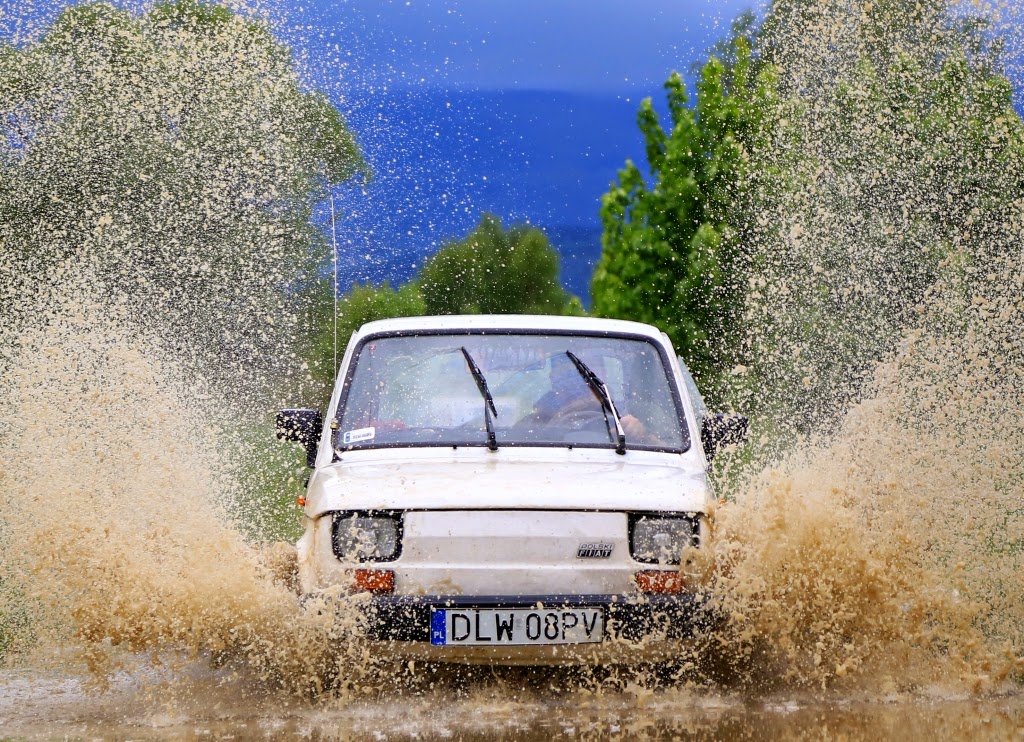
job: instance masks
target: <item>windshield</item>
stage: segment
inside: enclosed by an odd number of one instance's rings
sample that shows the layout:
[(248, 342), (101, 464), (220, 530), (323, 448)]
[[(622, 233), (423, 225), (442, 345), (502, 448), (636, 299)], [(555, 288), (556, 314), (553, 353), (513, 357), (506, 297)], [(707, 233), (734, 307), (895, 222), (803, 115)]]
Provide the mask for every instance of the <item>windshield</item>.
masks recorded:
[[(647, 340), (621, 336), (498, 333), (492, 334), (412, 335), (370, 338), (357, 349), (338, 413), (334, 445), (338, 450), (411, 445), (488, 445), (488, 416), (498, 446), (535, 445), (615, 447), (615, 424), (568, 354), (574, 354), (607, 386), (626, 433), (626, 447), (681, 451), (690, 447), (678, 400), (658, 347)], [(486, 396), (467, 360), (467, 353), (475, 362), (494, 402), (495, 415), (485, 415)]]

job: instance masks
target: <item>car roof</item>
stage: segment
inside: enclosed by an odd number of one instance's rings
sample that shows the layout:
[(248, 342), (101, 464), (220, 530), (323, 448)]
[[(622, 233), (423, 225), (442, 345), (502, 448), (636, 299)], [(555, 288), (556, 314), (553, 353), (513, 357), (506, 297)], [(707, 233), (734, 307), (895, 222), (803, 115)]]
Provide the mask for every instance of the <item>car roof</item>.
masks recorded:
[(631, 321), (588, 317), (549, 315), (515, 315), (511, 314), (493, 315), (480, 314), (476, 315), (445, 315), (410, 317), (381, 320), (366, 323), (354, 335), (360, 337), (380, 333), (450, 330), (494, 330), (563, 331), (590, 333), (608, 333), (642, 335), (660, 341), (664, 338), (660, 330), (651, 325)]

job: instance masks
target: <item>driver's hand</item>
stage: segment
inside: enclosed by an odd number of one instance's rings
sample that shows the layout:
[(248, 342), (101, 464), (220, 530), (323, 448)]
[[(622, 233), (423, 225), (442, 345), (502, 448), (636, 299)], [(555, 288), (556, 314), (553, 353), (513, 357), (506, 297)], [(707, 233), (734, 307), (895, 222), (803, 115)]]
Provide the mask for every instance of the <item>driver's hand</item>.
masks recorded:
[(647, 436), (647, 431), (645, 426), (639, 419), (632, 415), (627, 415), (619, 419), (627, 440), (644, 440)]

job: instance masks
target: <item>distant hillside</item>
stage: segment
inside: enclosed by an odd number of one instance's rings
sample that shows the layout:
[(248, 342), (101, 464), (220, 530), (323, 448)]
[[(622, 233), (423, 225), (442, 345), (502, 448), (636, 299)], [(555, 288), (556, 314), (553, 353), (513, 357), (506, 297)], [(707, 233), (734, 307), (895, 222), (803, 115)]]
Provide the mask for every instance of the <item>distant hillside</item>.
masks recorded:
[(600, 253), (599, 200), (627, 158), (642, 159), (642, 144), (635, 123), (638, 99), (530, 91), (451, 92), (426, 89), (405, 89), (364, 96), (343, 106), (373, 168), (374, 178), (365, 191), (353, 187), (339, 194), (337, 205), (343, 288), (353, 281), (406, 281), (423, 259), (446, 241), (464, 236), (486, 211), (497, 214), (505, 223), (528, 222), (544, 229), (562, 256), (563, 280), (568, 289), (588, 302), (590, 274)]

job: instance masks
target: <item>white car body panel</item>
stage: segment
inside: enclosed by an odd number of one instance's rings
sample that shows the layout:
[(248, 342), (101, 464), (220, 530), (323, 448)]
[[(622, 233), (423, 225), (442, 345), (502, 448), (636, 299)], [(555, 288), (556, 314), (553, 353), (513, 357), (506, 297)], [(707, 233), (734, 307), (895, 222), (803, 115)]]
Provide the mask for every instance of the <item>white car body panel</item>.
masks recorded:
[[(634, 568), (629, 557), (625, 513), (593, 512), (550, 512), (529, 510), (485, 510), (410, 511), (405, 518), (402, 556), (395, 564), (397, 595), (549, 595), (565, 592), (568, 585), (574, 594), (615, 594), (630, 591)], [(323, 538), (317, 541), (327, 547), (317, 563), (328, 567), (318, 574), (321, 589), (343, 581), (350, 566), (337, 561), (329, 547), (329, 521), (322, 520)], [(566, 559), (566, 554), (575, 555), (581, 543), (595, 541), (614, 545), (608, 559)]]
[(697, 456), (633, 451), (622, 457), (607, 449), (501, 447), (496, 453), (481, 447), (453, 450), (447, 448), (383, 449), (345, 453), (341, 461), (318, 470), (311, 481), (306, 503), (306, 514), (311, 517), (333, 510), (489, 508), (519, 508), (553, 510), (600, 510), (703, 511), (709, 504), (707, 477)]

